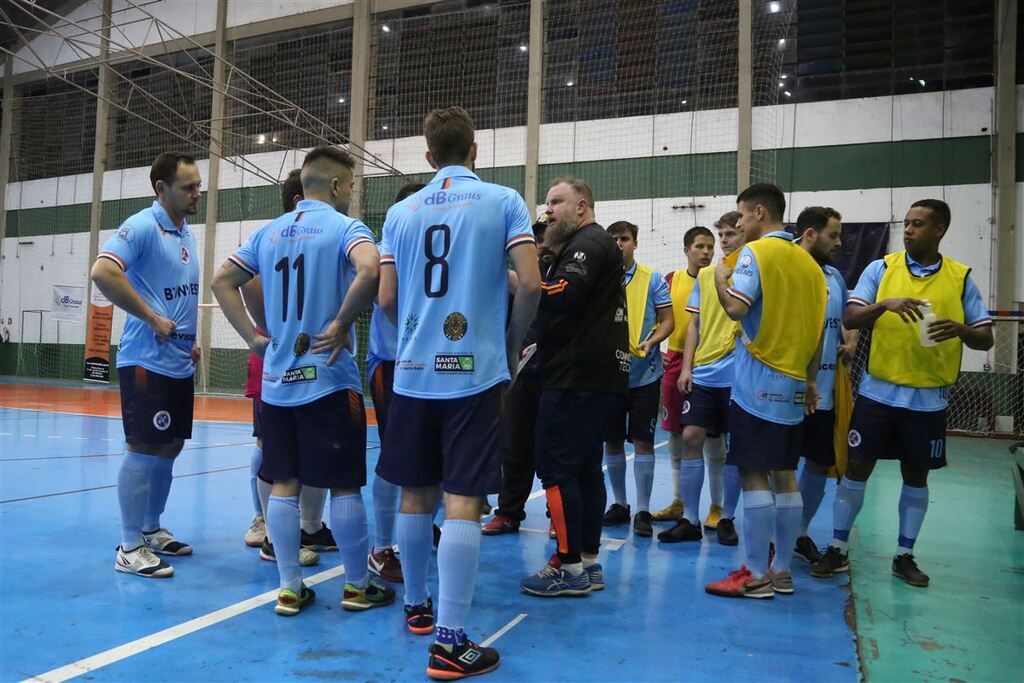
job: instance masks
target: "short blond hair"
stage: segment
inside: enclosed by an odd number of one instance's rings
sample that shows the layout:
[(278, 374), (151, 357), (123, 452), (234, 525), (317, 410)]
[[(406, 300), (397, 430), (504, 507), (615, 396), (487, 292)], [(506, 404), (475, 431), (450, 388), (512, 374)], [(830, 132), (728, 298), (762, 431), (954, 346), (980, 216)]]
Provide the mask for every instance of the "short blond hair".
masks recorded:
[(566, 184), (570, 186), (578, 197), (584, 198), (589, 209), (595, 209), (595, 204), (592, 190), (586, 182), (578, 178), (571, 176), (562, 176), (554, 179), (548, 189), (561, 184)]

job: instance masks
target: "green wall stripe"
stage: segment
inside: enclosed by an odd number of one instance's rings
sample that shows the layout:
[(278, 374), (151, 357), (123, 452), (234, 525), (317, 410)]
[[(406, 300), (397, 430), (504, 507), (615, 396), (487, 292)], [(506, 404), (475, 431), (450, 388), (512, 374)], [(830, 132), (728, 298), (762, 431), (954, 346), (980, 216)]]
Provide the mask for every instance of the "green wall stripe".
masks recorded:
[[(990, 182), (990, 138), (986, 136), (968, 137), (754, 151), (752, 162), (754, 170), (768, 168), (775, 156), (777, 182), (787, 191), (821, 191), (939, 185), (983, 184)], [(603, 160), (541, 165), (539, 170), (538, 195), (542, 198), (551, 180), (562, 175), (574, 175), (589, 181), (596, 197), (602, 201), (733, 194), (736, 160), (735, 152)], [(14, 237), (88, 232), (89, 204), (78, 204), (69, 206), (8, 211), (7, 235)], [(280, 192), (277, 185), (222, 190), (220, 194), (220, 222), (270, 219), (280, 214)], [(365, 180), (367, 224), (377, 228), (383, 220), (384, 212), (407, 179), (391, 177), (370, 177)], [(103, 202), (103, 229), (116, 228), (124, 219), (152, 203), (148, 197)], [(526, 174), (522, 166), (481, 169), (479, 173), (483, 179), (512, 187), (523, 193)], [(1024, 183), (1024, 134), (1017, 134), (1016, 180)], [(205, 194), (198, 214), (191, 220), (198, 224), (205, 222)], [(413, 174), (408, 180), (426, 182), (432, 174)]]

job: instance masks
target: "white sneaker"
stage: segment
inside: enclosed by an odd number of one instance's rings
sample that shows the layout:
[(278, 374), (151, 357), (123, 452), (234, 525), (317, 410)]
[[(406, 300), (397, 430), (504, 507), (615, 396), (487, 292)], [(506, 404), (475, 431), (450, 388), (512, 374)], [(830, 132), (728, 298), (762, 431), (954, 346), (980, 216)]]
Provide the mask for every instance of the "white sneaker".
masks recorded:
[(170, 531), (165, 528), (161, 528), (153, 532), (149, 533), (143, 532), (143, 538), (146, 546), (152, 551), (159, 554), (182, 556), (192, 554), (192, 547), (186, 543), (180, 542), (175, 539)]
[(266, 524), (263, 515), (256, 515), (253, 520), (248, 530), (245, 535), (245, 545), (252, 547), (261, 547), (266, 536)]
[(114, 568), (121, 572), (135, 574), (147, 578), (165, 578), (173, 576), (174, 570), (172, 566), (155, 556), (151, 550), (145, 544), (133, 550), (125, 552), (119, 544)]
[[(299, 554), (299, 566), (306, 567), (316, 565), (320, 559), (320, 555), (316, 552), (306, 547), (300, 547)], [(272, 544), (265, 538), (260, 550), (259, 557), (263, 560), (271, 562), (276, 562), (276, 553)]]

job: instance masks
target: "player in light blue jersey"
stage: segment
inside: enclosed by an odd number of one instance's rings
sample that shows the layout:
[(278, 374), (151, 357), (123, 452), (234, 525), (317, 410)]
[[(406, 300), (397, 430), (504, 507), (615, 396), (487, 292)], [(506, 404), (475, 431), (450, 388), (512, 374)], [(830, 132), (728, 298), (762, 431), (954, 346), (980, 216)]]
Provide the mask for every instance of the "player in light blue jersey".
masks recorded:
[(654, 477), (654, 437), (659, 406), (661, 379), (663, 372), (660, 345), (674, 330), (674, 319), (669, 289), (661, 273), (635, 260), (638, 230), (637, 226), (623, 220), (608, 225), (607, 232), (615, 239), (622, 254), (625, 271), (623, 278), (630, 324), (630, 360), (629, 393), (617, 401), (604, 431), (605, 461), (614, 501), (601, 520), (606, 527), (629, 523), (631, 510), (626, 499), (626, 459), (624, 445), (626, 440), (633, 444), (635, 453), (633, 466), (637, 495), (637, 511), (633, 519), (634, 535), (648, 537), (653, 534), (652, 521), (649, 509)]
[(822, 555), (808, 533), (808, 526), (819, 508), (824, 495), (829, 469), (836, 464), (835, 443), (836, 415), (834, 408), (834, 392), (837, 365), (841, 355), (849, 362), (856, 348), (859, 332), (842, 329), (842, 317), (848, 298), (848, 292), (844, 276), (831, 265), (840, 254), (842, 225), (840, 214), (832, 208), (812, 206), (804, 209), (798, 216), (796, 227), (799, 243), (821, 266), (824, 272), (828, 294), (821, 361), (817, 376), (818, 400), (817, 410), (804, 418), (801, 453), (804, 458), (804, 465), (798, 481), (803, 504), (803, 516), (800, 536), (796, 539), (795, 554), (811, 565), (821, 560)]
[(152, 554), (190, 555), (192, 546), (176, 540), (160, 523), (172, 482), (174, 462), (191, 433), (193, 414), (193, 374), (198, 353), (196, 335), (199, 288), (199, 265), (194, 236), (184, 217), (196, 214), (200, 197), (201, 176), (193, 158), (181, 152), (166, 152), (157, 157), (150, 170), (150, 180), (157, 198), (151, 206), (128, 218), (102, 248), (90, 272), (94, 285), (115, 305), (126, 311), (127, 317), (121, 337), (117, 361), (126, 445), (117, 485), (121, 514), (122, 534), (114, 569), (154, 579), (173, 575), (173, 567)]
[[(928, 587), (931, 578), (918, 567), (913, 551), (929, 505), (928, 472), (946, 467), (946, 416), (949, 393), (960, 373), (963, 346), (985, 351), (994, 345), (991, 319), (968, 266), (940, 253), (939, 246), (951, 223), (950, 207), (940, 199), (924, 199), (913, 203), (905, 216), (903, 235), (905, 250), (872, 262), (863, 272), (844, 312), (844, 324), (853, 329), (872, 328), (869, 360), (859, 386), (848, 434), (849, 458), (847, 470), (837, 489), (833, 512), (833, 538), (821, 561), (811, 567), (811, 576), (826, 578), (849, 569), (847, 545), (851, 528), (864, 502), (866, 485), (879, 459), (899, 459), (903, 484), (898, 504), (899, 526), (897, 549), (891, 565), (891, 573), (913, 587)], [(925, 304), (936, 318), (923, 326)]]
[[(393, 396), (394, 371), (397, 352), (397, 327), (385, 314), (376, 301), (372, 311), (366, 360), (366, 373), (376, 416), (378, 439), (383, 442), (388, 423), (388, 412)], [(401, 492), (401, 488), (375, 473), (373, 484), (373, 505), (375, 540), (367, 560), (368, 568), (384, 580), (392, 582), (403, 582), (401, 563), (393, 547), (395, 524)], [(399, 190), (395, 202), (400, 202), (424, 187), (424, 183), (409, 183)]]
[[(438, 551), (439, 601), (436, 641), (429, 649), (427, 675), (449, 679), (485, 673), (498, 666), (498, 651), (475, 645), (462, 631), (474, 591), (480, 539), (480, 497), (498, 491), (500, 484), (499, 417), (505, 389), (518, 361), (522, 339), (534, 315), (541, 287), (530, 217), (522, 198), (512, 189), (481, 181), (472, 169), (476, 154), (473, 122), (461, 106), (431, 111), (424, 122), (428, 161), (438, 172), (426, 187), (388, 210), (382, 241), (381, 307), (399, 327), (393, 398), (388, 419), (402, 428), (387, 431), (376, 473), (403, 488), (397, 533), (402, 553), (407, 627), (414, 633), (427, 635), (434, 631), (434, 615), (427, 587), (433, 510), (443, 481), (446, 518)], [(508, 282), (507, 265), (510, 256), (518, 278), (511, 319), (506, 331)]]
[[(264, 456), (260, 474), (274, 482), (267, 508), (267, 528), (274, 540), (281, 585), (275, 612), (290, 617), (313, 602), (315, 595), (302, 582), (299, 566), (300, 528), (299, 497), (301, 484), (331, 489), (331, 525), (347, 570), (342, 607), (349, 610), (363, 610), (388, 604), (394, 599), (394, 591), (370, 579), (364, 564), (368, 549), (366, 514), (360, 490), (366, 483), (365, 418), (361, 382), (352, 351), (353, 323), (372, 302), (378, 279), (379, 259), (371, 231), (359, 221), (343, 215), (352, 192), (354, 159), (336, 147), (317, 147), (304, 158), (301, 175), (304, 198), (293, 210), (253, 233), (219, 270), (211, 286), (228, 320), (255, 353), (264, 357), (262, 393)], [(239, 288), (256, 275), (260, 275), (264, 292), (264, 314), (270, 338), (258, 334), (246, 313)]]
[[(826, 298), (824, 275), (810, 256), (791, 242), (792, 236), (782, 228), (786, 197), (777, 186), (759, 182), (742, 191), (736, 200), (746, 244), (740, 253), (734, 270), (721, 263), (715, 271), (715, 293), (730, 319), (741, 321), (742, 336), (735, 349), (735, 376), (730, 403), (728, 462), (739, 467), (743, 491), (746, 563), (724, 579), (707, 584), (705, 590), (714, 595), (763, 599), (794, 592), (790, 561), (802, 518), (802, 502), (795, 471), (799, 460), (801, 427), (805, 411), (813, 412), (817, 401), (816, 375), (819, 367)], [(769, 547), (773, 535), (780, 550), (769, 562)]]

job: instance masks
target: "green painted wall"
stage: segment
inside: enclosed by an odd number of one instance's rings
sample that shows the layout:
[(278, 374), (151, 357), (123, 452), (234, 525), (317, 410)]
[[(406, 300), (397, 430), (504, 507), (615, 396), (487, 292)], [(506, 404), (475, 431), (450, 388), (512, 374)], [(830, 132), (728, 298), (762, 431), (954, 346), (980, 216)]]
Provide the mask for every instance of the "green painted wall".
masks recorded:
[[(938, 185), (982, 184), (990, 182), (990, 138), (986, 136), (754, 151), (753, 168), (769, 166), (769, 156), (775, 155), (777, 181), (785, 191), (820, 191)], [(541, 165), (538, 183), (541, 197), (554, 177), (570, 174), (587, 179), (600, 201), (733, 194), (736, 154), (730, 152), (695, 155), (679, 155)], [(89, 204), (80, 204), (57, 207), (8, 211), (7, 236), (15, 237), (88, 232)], [(280, 214), (280, 193), (278, 185), (221, 190), (220, 221), (267, 220)], [(415, 174), (406, 178), (376, 177), (366, 179), (366, 222), (377, 229), (383, 221), (384, 213), (405, 181), (427, 181), (432, 174)], [(102, 227), (114, 229), (126, 218), (151, 203), (149, 197), (103, 202)], [(480, 169), (481, 177), (524, 191), (524, 170), (523, 166)], [(1024, 134), (1017, 134), (1017, 182), (1024, 182)], [(205, 196), (192, 222), (199, 224), (205, 222)]]

